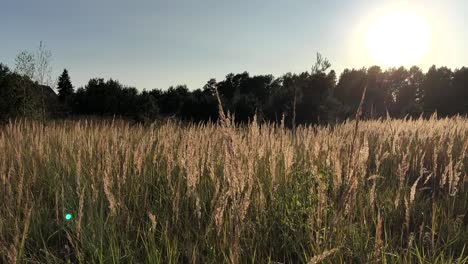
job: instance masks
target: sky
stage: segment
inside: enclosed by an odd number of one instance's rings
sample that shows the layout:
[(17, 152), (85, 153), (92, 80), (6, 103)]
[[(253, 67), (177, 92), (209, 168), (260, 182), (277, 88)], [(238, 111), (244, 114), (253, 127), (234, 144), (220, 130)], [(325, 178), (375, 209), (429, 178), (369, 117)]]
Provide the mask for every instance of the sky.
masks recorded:
[[(0, 37), (0, 61), (14, 69), (14, 58), (22, 50), (35, 51), (41, 40), (52, 53), (52, 78), (56, 79), (63, 69), (67, 67), (74, 87), (84, 86), (90, 78), (114, 78), (126, 85), (141, 89), (167, 89), (170, 85), (186, 84), (191, 89), (201, 88), (211, 77), (221, 81), (229, 73), (272, 74), (276, 77), (288, 72), (298, 73), (310, 70), (318, 52), (328, 59), (338, 74), (345, 68), (359, 68), (385, 64), (374, 56), (366, 45), (367, 32), (378, 32), (380, 28), (370, 30), (372, 24), (391, 10), (403, 10), (423, 18), (430, 33), (424, 55), (408, 64), (416, 64), (426, 71), (430, 65), (445, 66), (455, 69), (468, 64), (468, 32), (464, 27), (468, 20), (468, 0), (433, 0), (393, 1), (358, 0), (350, 1), (324, 0), (238, 0), (234, 1), (214, 0), (125, 0), (0, 0)], [(382, 37), (373, 33), (374, 40)], [(393, 54), (394, 50), (382, 53)]]

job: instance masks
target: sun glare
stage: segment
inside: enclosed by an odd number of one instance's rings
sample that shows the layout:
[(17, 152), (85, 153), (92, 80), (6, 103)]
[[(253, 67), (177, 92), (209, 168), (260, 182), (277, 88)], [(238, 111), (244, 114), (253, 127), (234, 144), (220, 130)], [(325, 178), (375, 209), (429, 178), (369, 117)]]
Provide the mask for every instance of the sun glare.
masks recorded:
[(429, 48), (430, 42), (430, 31), (426, 20), (421, 16), (412, 12), (398, 10), (400, 11), (392, 11), (381, 14), (376, 17), (370, 22), (366, 36), (366, 46), (373, 63), (384, 66), (398, 66), (416, 64), (425, 56)]

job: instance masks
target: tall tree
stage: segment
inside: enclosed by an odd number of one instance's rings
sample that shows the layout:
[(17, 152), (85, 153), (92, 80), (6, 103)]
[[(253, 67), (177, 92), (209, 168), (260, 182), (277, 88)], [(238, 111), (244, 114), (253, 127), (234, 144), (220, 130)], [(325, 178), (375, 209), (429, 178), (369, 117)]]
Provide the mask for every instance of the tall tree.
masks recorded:
[(468, 68), (464, 67), (454, 71), (453, 79), (453, 83), (452, 102), (452, 112), (462, 114), (468, 114)]
[(24, 76), (32, 80), (34, 76), (35, 72), (35, 62), (34, 55), (28, 51), (22, 51), (16, 56), (15, 61), (15, 72), (20, 75)]
[[(43, 121), (45, 120), (46, 112), (46, 98), (47, 96), (45, 92), (46, 85), (50, 85), (51, 62), (52, 54), (46, 47), (41, 40), (40, 44), (35, 53), (24, 51), (20, 52), (15, 59), (15, 72), (22, 77), (17, 79), (19, 80), (18, 86), (22, 88), (23, 92), (22, 115), (27, 116), (35, 115), (40, 111)], [(34, 99), (40, 101), (39, 105), (33, 107), (33, 104), (31, 94), (35, 94)]]
[(45, 120), (46, 111), (45, 94), (44, 87), (45, 85), (50, 86), (51, 84), (51, 75), (52, 69), (51, 64), (52, 54), (50, 50), (47, 50), (43, 42), (41, 41), (35, 55), (35, 63), (36, 67), (35, 81), (40, 84), (41, 94), (42, 118), (44, 122)]
[(57, 87), (59, 94), (59, 99), (63, 102), (65, 102), (73, 93), (73, 88), (67, 69), (64, 69), (58, 80), (58, 87)]
[(44, 85), (51, 86), (51, 76), (52, 68), (51, 64), (52, 58), (52, 52), (46, 48), (45, 44), (41, 41), (38, 48), (37, 48), (34, 59), (35, 65), (35, 71), (34, 80), (40, 84), (40, 85)]
[(424, 111), (429, 114), (436, 112), (441, 116), (445, 116), (447, 115), (454, 114), (452, 111), (453, 85), (452, 83), (453, 73), (450, 69), (446, 67), (442, 67), (438, 68), (434, 65), (429, 70), (426, 74), (423, 82), (422, 83), (422, 88), (424, 92)]
[(315, 64), (311, 67), (311, 73), (305, 72), (297, 76), (293, 101), (293, 110), (296, 114), (293, 113), (293, 123), (301, 124), (312, 123), (316, 124), (320, 122), (326, 121), (330, 118), (326, 112), (328, 105), (329, 99), (333, 91), (336, 84), (336, 73), (332, 70), (328, 71), (331, 65), (328, 60), (318, 53)]
[(422, 110), (421, 102), (422, 98), (421, 91), (421, 84), (424, 79), (424, 75), (420, 68), (413, 66), (407, 73), (406, 79), (401, 87), (400, 86), (396, 96), (395, 107), (396, 114), (401, 117), (408, 115), (415, 117), (419, 116), (421, 114)]
[(15, 72), (21, 77), (17, 79), (18, 83), (17, 85), (22, 89), (21, 102), (21, 116), (30, 116), (34, 113), (37, 113), (37, 109), (34, 109), (33, 104), (34, 99), (31, 95), (31, 90), (32, 88), (30, 84), (34, 76), (35, 72), (35, 64), (34, 55), (27, 51), (22, 51), (16, 56), (15, 61)]
[(364, 68), (360, 69), (345, 69), (340, 76), (338, 84), (334, 90), (333, 96), (342, 104), (342, 110), (344, 119), (345, 118), (351, 117), (353, 113), (355, 113), (358, 107), (360, 100), (362, 96), (362, 91), (367, 81), (367, 70)]

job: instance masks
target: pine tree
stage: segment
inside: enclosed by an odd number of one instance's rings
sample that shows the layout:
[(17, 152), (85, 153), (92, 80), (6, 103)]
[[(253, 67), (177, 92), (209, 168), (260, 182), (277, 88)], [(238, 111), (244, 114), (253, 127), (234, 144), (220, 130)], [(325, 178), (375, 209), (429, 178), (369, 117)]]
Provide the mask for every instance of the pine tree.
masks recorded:
[(73, 87), (69, 77), (68, 72), (65, 68), (64, 70), (60, 77), (59, 76), (58, 85), (59, 99), (63, 102), (67, 100), (73, 93)]

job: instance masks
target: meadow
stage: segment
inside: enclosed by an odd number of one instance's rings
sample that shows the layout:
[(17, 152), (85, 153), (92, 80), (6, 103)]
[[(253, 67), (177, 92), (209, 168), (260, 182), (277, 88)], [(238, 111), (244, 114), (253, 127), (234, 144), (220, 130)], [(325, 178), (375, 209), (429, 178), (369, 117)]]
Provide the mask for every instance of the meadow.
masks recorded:
[(462, 117), (394, 120), (390, 118), (363, 122), (348, 121), (332, 126), (316, 126), (298, 127), (294, 132), (280, 124), (258, 124), (255, 120), (248, 125), (238, 126), (226, 116), (217, 124), (183, 124), (172, 122), (137, 125), (122, 121), (50, 121), (45, 125), (35, 121), (13, 121), (0, 127), (0, 262), (5, 263), (468, 263), (468, 119)]

